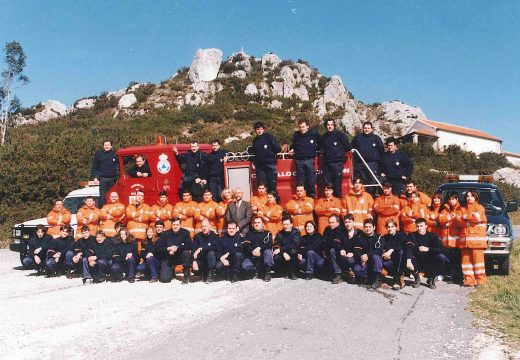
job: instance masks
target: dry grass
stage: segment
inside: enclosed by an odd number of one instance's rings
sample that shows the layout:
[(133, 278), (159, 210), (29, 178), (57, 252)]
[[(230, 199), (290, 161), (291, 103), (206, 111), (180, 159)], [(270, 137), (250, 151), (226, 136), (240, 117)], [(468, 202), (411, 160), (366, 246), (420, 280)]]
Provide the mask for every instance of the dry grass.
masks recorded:
[(517, 241), (513, 247), (513, 251), (511, 257), (511, 272), (509, 276), (493, 276), (488, 278), (488, 283), (471, 294), (471, 300), (470, 309), (474, 312), (476, 316), (491, 320), (495, 327), (506, 335), (511, 340), (520, 345), (520, 249), (520, 245)]
[(515, 225), (520, 225), (520, 210), (518, 211), (509, 213), (509, 215), (514, 226)]

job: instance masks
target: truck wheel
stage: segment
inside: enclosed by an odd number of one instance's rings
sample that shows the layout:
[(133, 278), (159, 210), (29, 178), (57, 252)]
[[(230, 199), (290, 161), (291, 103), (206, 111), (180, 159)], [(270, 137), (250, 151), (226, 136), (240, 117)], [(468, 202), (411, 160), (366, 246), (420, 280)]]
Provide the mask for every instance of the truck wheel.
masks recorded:
[(500, 269), (500, 274), (503, 275), (509, 275), (510, 273), (510, 257), (509, 257), (501, 264)]

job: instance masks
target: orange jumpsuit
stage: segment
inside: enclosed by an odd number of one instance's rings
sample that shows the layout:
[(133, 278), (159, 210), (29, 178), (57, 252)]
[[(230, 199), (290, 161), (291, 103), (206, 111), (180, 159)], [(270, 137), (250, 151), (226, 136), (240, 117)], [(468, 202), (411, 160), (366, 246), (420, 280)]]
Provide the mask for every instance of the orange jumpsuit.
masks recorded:
[[(95, 236), (98, 229), (99, 221), (100, 211), (95, 205), (91, 207), (84, 205), (78, 211), (76, 215), (78, 227), (80, 230), (81, 226), (88, 225), (90, 230), (90, 235)], [(81, 232), (77, 230), (75, 238), (77, 239), (81, 237)]]
[(63, 225), (69, 225), (71, 221), (71, 215), (70, 211), (63, 207), (61, 211), (58, 211), (55, 206), (47, 215), (47, 220), (49, 227), (47, 231), (47, 234), (55, 238), (60, 237), (60, 227)]
[(352, 214), (354, 218), (354, 224), (356, 228), (362, 230), (364, 220), (373, 218), (373, 208), (374, 202), (373, 198), (369, 193), (365, 192), (363, 187), (359, 193), (354, 193), (352, 188), (350, 193), (345, 196), (342, 201), (343, 211), (343, 215)]
[(167, 203), (162, 205), (158, 199), (156, 204), (152, 206), (151, 210), (150, 223), (151, 226), (154, 226), (156, 221), (159, 220), (163, 221), (165, 230), (171, 230), (171, 223), (170, 219), (172, 218), (174, 208), (172, 204)]
[(116, 235), (115, 227), (115, 223), (122, 221), (125, 215), (125, 206), (121, 203), (117, 202), (115, 203), (105, 204), (100, 211), (99, 220), (100, 218), (100, 230), (103, 230), (106, 236), (111, 237)]
[(425, 218), (426, 220), (426, 215), (428, 210), (426, 206), (419, 201), (409, 204), (401, 210), (401, 230), (407, 234), (417, 231), (416, 225), (415, 221), (419, 218)]
[(461, 249), (461, 254), (462, 270), (464, 278), (464, 285), (468, 286), (483, 285), (488, 281), (485, 272), (485, 264), (484, 251), (487, 247), (487, 219), (484, 207), (477, 203), (472, 204), (468, 204), (466, 208), (465, 221), (465, 227), (462, 228)]
[(275, 203), (276, 204), (268, 204), (260, 206), (257, 215), (262, 217), (267, 231), (271, 233), (274, 240), (277, 233), (282, 230), (282, 225), (281, 221), (283, 212), (283, 208), (279, 205)]
[[(416, 191), (419, 196), (420, 202), (422, 204), (426, 206), (427, 207), (429, 207), (431, 203), (431, 198), (425, 193), (418, 191)], [(400, 197), (399, 197), (401, 208), (401, 209), (405, 207), (408, 203), (406, 195), (406, 193), (402, 193)]]
[(464, 224), (462, 220), (458, 220), (464, 215), (465, 211), (459, 204), (453, 209), (446, 204), (443, 208), (438, 217), (438, 223), (440, 227), (441, 232), (440, 239), (445, 248), (461, 248), (460, 238), (461, 232), (461, 228)]
[(328, 224), (328, 220), (329, 216), (333, 215), (333, 214), (341, 216), (342, 207), (341, 200), (333, 196), (330, 198), (321, 198), (316, 201), (315, 208), (315, 212), (318, 218), (318, 232), (322, 235)]
[[(268, 198), (267, 194), (266, 194), (262, 196), (257, 195), (252, 197), (250, 203), (252, 208), (256, 206), (258, 209), (262, 206), (267, 204)], [(253, 212), (254, 215), (257, 212)]]
[(208, 202), (200, 202), (195, 210), (194, 217), (196, 223), (195, 229), (195, 233), (201, 232), (201, 224), (202, 220), (209, 219), (210, 229), (215, 232), (217, 231), (217, 219), (216, 210), (218, 205), (215, 201), (211, 200)]
[(439, 205), (434, 207), (434, 209), (427, 208), (427, 216), (426, 220), (427, 220), (428, 229), (427, 231), (434, 233), (441, 239), (442, 234), (441, 233), (441, 227), (439, 224), (438, 219), (440, 215), (441, 207), (440, 203)]
[(391, 194), (388, 196), (382, 194), (374, 199), (374, 211), (377, 215), (376, 233), (380, 235), (386, 235), (387, 233), (386, 222), (391, 219), (394, 220), (399, 228), (400, 203), (399, 198), (395, 195)]
[(182, 201), (175, 204), (173, 212), (173, 218), (178, 217), (181, 221), (181, 227), (189, 231), (192, 238), (194, 237), (195, 230), (194, 225), (194, 218), (195, 210), (198, 205), (195, 201), (191, 201), (187, 202)]
[(135, 204), (131, 204), (127, 206), (126, 211), (126, 216), (128, 220), (127, 226), (129, 233), (133, 235), (137, 241), (140, 252), (141, 246), (141, 240), (145, 239), (146, 235), (146, 230), (149, 226), (151, 209), (150, 206), (145, 203), (140, 203), (139, 205)]
[(314, 199), (306, 196), (300, 199), (294, 194), (294, 199), (289, 201), (286, 205), (286, 209), (288, 213), (292, 215), (293, 222), (293, 226), (299, 230), (303, 236), (306, 234), (304, 227), (307, 221), (313, 221)]
[(227, 209), (228, 204), (234, 201), (233, 199), (228, 199), (230, 200), (224, 201), (224, 200), (219, 203), (217, 209), (216, 208), (217, 226), (217, 233), (219, 237), (227, 233), (227, 226), (225, 214)]

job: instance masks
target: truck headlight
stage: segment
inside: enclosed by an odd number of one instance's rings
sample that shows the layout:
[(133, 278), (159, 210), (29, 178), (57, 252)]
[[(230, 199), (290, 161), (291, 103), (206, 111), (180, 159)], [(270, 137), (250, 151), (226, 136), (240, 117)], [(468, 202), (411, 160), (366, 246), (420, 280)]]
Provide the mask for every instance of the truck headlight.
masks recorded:
[(508, 227), (503, 224), (498, 224), (490, 226), (490, 235), (504, 236), (508, 234)]

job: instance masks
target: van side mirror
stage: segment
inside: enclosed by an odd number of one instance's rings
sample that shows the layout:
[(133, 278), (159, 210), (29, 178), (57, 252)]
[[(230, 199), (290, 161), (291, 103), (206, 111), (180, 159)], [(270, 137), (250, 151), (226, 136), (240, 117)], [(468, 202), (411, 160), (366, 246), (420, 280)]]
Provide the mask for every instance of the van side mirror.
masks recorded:
[(518, 207), (517, 200), (512, 200), (507, 203), (507, 212), (514, 212), (518, 210)]

